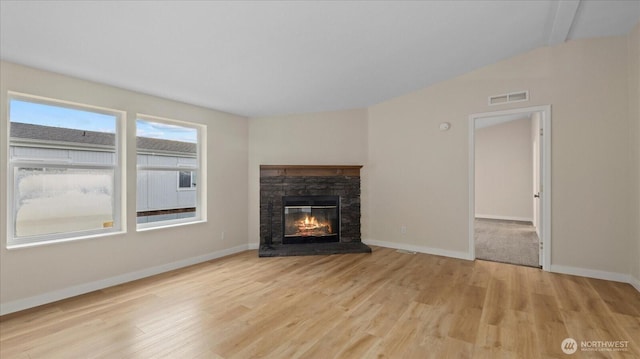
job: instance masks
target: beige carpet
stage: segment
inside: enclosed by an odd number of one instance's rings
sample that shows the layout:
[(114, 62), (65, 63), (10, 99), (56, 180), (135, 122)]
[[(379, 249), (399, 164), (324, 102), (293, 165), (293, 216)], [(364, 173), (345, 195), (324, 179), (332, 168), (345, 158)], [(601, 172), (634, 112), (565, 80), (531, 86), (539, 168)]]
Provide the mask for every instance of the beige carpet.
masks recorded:
[(477, 259), (481, 259), (534, 267), (539, 267), (539, 241), (534, 226), (526, 222), (485, 219), (475, 219), (475, 253)]

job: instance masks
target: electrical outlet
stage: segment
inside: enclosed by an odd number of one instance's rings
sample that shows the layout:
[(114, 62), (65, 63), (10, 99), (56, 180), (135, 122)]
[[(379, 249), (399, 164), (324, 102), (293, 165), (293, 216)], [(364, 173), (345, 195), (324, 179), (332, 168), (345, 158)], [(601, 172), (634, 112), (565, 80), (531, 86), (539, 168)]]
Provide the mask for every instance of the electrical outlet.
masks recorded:
[(406, 225), (402, 225), (400, 228), (400, 230), (402, 234), (406, 234), (407, 232), (407, 227)]
[(220, 236), (220, 240), (223, 241), (225, 240), (225, 233), (226, 232), (222, 231)]

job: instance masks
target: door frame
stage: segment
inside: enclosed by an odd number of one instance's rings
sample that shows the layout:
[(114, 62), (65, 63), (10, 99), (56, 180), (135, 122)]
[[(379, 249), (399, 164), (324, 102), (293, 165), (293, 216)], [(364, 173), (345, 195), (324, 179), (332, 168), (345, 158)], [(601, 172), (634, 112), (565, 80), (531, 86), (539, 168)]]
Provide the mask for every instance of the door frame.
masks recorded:
[(541, 124), (542, 134), (540, 139), (541, 153), (542, 189), (540, 197), (542, 214), (539, 219), (541, 228), (541, 254), (543, 259), (541, 264), (543, 271), (549, 271), (551, 263), (551, 167), (551, 104), (531, 107), (519, 108), (499, 111), (479, 113), (469, 115), (469, 166), (468, 179), (469, 203), (468, 214), (469, 222), (468, 226), (469, 230), (469, 259), (476, 260), (475, 251), (474, 224), (475, 214), (475, 126), (476, 120), (489, 117), (508, 116), (518, 114), (524, 114), (536, 112), (542, 112)]

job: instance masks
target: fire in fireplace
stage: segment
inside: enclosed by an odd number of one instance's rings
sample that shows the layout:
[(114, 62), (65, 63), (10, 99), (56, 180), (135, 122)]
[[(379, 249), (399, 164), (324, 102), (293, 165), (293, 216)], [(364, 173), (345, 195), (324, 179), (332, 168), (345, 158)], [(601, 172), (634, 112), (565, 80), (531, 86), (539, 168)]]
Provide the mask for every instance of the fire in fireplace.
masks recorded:
[(306, 243), (331, 242), (339, 242), (339, 196), (283, 196), (283, 244)]

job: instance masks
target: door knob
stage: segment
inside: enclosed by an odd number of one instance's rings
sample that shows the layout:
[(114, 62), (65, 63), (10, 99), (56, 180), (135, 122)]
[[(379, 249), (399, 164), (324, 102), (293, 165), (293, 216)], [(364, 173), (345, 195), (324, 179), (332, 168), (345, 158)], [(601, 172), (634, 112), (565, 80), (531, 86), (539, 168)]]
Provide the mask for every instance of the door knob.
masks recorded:
[(537, 194), (534, 194), (534, 198), (540, 198), (540, 194), (539, 193), (535, 193)]

